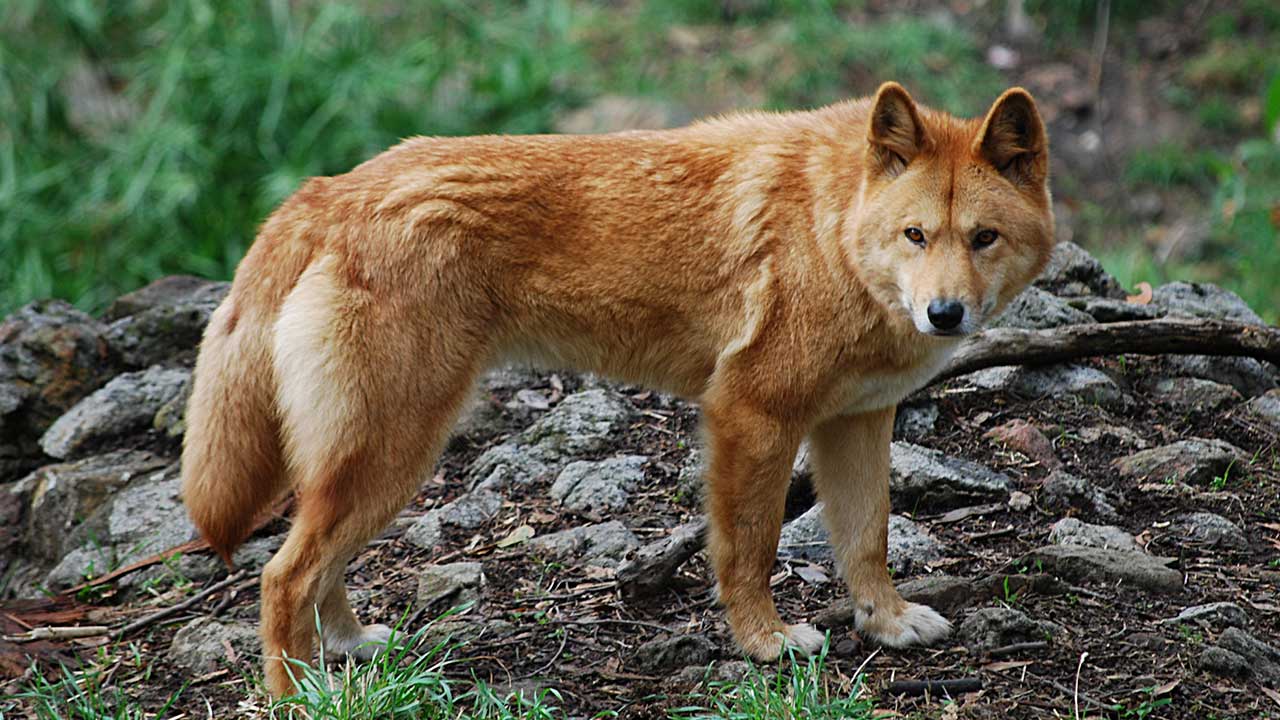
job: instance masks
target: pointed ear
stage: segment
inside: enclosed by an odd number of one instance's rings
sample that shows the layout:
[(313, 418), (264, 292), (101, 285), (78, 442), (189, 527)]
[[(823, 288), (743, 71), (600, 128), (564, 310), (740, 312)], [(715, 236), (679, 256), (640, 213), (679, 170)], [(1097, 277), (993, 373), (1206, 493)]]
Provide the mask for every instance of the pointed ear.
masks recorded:
[(975, 141), (974, 151), (1015, 185), (1031, 187), (1044, 185), (1048, 172), (1048, 138), (1033, 97), (1024, 89), (1015, 87), (1008, 90), (997, 99), (987, 114)]
[(904, 88), (895, 82), (886, 82), (877, 90), (870, 117), (868, 139), (870, 156), (875, 169), (890, 175), (898, 175), (927, 145), (928, 139), (915, 104)]

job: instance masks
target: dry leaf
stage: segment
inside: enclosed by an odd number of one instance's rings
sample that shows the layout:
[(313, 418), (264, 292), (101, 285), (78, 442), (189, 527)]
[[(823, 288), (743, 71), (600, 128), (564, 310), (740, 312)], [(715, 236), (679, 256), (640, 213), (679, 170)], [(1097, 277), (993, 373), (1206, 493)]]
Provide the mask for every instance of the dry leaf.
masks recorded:
[(531, 526), (527, 525), (521, 525), (514, 530), (504, 538), (496, 543), (496, 547), (501, 548), (506, 548), (526, 542), (534, 536), (535, 532)]
[(1153, 691), (1153, 696), (1157, 697), (1168, 694), (1174, 690), (1181, 682), (1181, 679), (1174, 679), (1174, 680), (1159, 686)]
[(1274, 702), (1278, 705), (1280, 705), (1280, 692), (1264, 687), (1258, 688), (1265, 694)]
[(982, 670), (993, 672), (999, 672), (1012, 669), (1016, 669), (1032, 665), (1034, 661), (1002, 661), (992, 663), (982, 666)]
[(1146, 282), (1140, 282), (1136, 285), (1139, 291), (1138, 295), (1130, 295), (1126, 297), (1126, 301), (1131, 304), (1146, 305), (1151, 302), (1153, 295), (1153, 290), (1151, 285)]

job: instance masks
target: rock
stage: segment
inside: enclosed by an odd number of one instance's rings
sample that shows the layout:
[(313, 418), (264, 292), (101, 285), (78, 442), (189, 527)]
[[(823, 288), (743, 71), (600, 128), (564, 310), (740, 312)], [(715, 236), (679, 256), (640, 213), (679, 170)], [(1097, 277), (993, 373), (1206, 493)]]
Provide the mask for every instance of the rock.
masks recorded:
[(905, 442), (893, 442), (891, 448), (891, 496), (898, 508), (947, 509), (993, 500), (1003, 501), (1008, 495), (1011, 483), (1010, 478), (977, 463), (946, 455), (936, 450)]
[(0, 323), (0, 482), (16, 478), (40, 464), (42, 456), (37, 440), (54, 420), (73, 405), (106, 382), (119, 369), (105, 339), (106, 327), (65, 302), (53, 300), (32, 303), (21, 308)]
[(933, 432), (939, 416), (939, 410), (936, 404), (932, 402), (904, 404), (898, 407), (895, 421), (894, 436), (911, 441), (917, 441)]
[(1032, 286), (1016, 297), (1003, 312), (988, 324), (992, 327), (1004, 327), (1030, 329), (1045, 329), (1074, 324), (1086, 324), (1095, 322), (1094, 318), (1087, 313), (1072, 307), (1065, 300), (1036, 287)]
[(624, 427), (634, 412), (629, 402), (615, 392), (605, 389), (594, 389), (569, 395), (558, 405), (511, 441), (491, 448), (474, 461), (467, 471), (472, 487), (500, 490), (513, 483), (526, 484), (540, 477), (553, 473), (574, 459), (606, 450), (613, 434)]
[(707, 457), (702, 449), (696, 447), (691, 449), (679, 467), (677, 478), (677, 485), (680, 496), (698, 500), (702, 498), (704, 490)]
[(1128, 583), (1144, 589), (1161, 592), (1178, 592), (1182, 587), (1182, 574), (1166, 566), (1169, 560), (1137, 552), (1128, 552), (1075, 545), (1050, 545), (1035, 550), (1025, 556), (1018, 564), (1035, 566), (1071, 582), (1083, 583), (1114, 582)]
[(154, 429), (170, 439), (180, 439), (185, 435), (186, 429), (185, 415), (189, 400), (193, 382), (188, 381), (182, 384), (180, 391), (157, 410), (152, 423)]
[(114, 547), (87, 544), (68, 551), (45, 576), (42, 585), (50, 591), (57, 591), (77, 585), (87, 580), (98, 577), (114, 570), (119, 566)]
[(1207, 485), (1216, 477), (1222, 476), (1237, 462), (1243, 462), (1247, 456), (1238, 448), (1223, 441), (1213, 439), (1192, 438), (1167, 445), (1138, 452), (1113, 461), (1112, 466), (1122, 475), (1138, 481), (1173, 482)]
[(944, 614), (955, 613), (976, 601), (976, 587), (969, 579), (943, 574), (933, 574), (903, 582), (897, 586), (900, 595), (907, 601), (925, 604)]
[(1138, 449), (1145, 449), (1150, 445), (1143, 437), (1129, 428), (1117, 425), (1094, 425), (1081, 428), (1075, 433), (1080, 441), (1091, 444), (1103, 442), (1108, 442), (1125, 447), (1132, 447)]
[(1246, 418), (1254, 421), (1275, 435), (1280, 435), (1280, 390), (1271, 390), (1264, 394), (1254, 398), (1241, 407), (1241, 414)]
[(1120, 384), (1107, 373), (1091, 366), (1072, 364), (1057, 364), (1043, 366), (995, 367), (964, 375), (962, 379), (980, 388), (1034, 398), (1059, 398), (1068, 396), (1077, 398), (1084, 402), (1096, 404), (1109, 408), (1122, 408), (1130, 401)]
[(683, 685), (707, 685), (715, 683), (735, 683), (750, 673), (752, 668), (751, 664), (743, 660), (732, 660), (709, 665), (690, 665), (681, 670), (675, 677), (676, 682)]
[(1198, 659), (1198, 666), (1202, 669), (1221, 676), (1236, 678), (1247, 678), (1252, 674), (1253, 670), (1250, 662), (1238, 654), (1217, 646), (1207, 646), (1202, 651)]
[(439, 601), (447, 600), (451, 608), (473, 602), (479, 598), (480, 589), (484, 582), (481, 562), (461, 562), (440, 565), (429, 565), (420, 571), (415, 604), (415, 608), (420, 609), (428, 608)]
[(480, 379), (478, 391), (455, 425), (453, 432), (455, 439), (483, 441), (526, 426), (541, 412), (525, 403), (505, 403), (502, 398), (530, 387), (545, 384), (544, 378), (531, 369), (515, 366), (491, 369)]
[(1245, 550), (1249, 547), (1248, 539), (1240, 527), (1226, 518), (1213, 513), (1199, 512), (1179, 515), (1174, 520), (1169, 530), (1171, 534), (1177, 536), (1179, 540), (1209, 547)]
[(106, 316), (111, 322), (106, 335), (109, 343), (129, 367), (144, 368), (160, 363), (179, 362), (188, 365), (194, 364), (195, 353), (211, 314), (230, 291), (230, 283), (209, 281), (188, 276), (172, 276), (158, 280), (143, 288), (119, 298), (108, 310)]
[(50, 456), (63, 459), (82, 454), (91, 446), (151, 428), (157, 412), (166, 404), (183, 393), (190, 380), (190, 371), (154, 366), (145, 371), (128, 373), (118, 376), (79, 402), (50, 426), (40, 440), (41, 447)]
[(1280, 687), (1280, 649), (1270, 645), (1241, 629), (1236, 627), (1229, 627), (1219, 637), (1217, 646), (1242, 658), (1246, 661), (1250, 674), (1265, 685), (1272, 687)]
[(613, 95), (606, 95), (598, 98), (586, 106), (575, 110), (556, 120), (552, 125), (556, 132), (572, 134), (591, 134), (644, 129), (655, 130), (675, 127), (686, 124), (692, 119), (688, 111), (671, 104), (651, 99)]
[(984, 433), (984, 437), (1003, 444), (1012, 449), (1020, 452), (1050, 469), (1061, 467), (1062, 463), (1056, 456), (1052, 443), (1039, 429), (1024, 419), (1014, 419)]
[[(818, 503), (803, 514), (785, 525), (782, 530), (779, 543), (779, 552), (782, 556), (796, 558), (833, 565), (835, 558), (828, 533), (822, 519), (823, 503)], [(942, 546), (928, 532), (912, 521), (899, 515), (889, 515), (888, 565), (898, 572), (903, 572), (915, 564), (926, 564), (942, 557)]]
[(1236, 294), (1223, 288), (1209, 284), (1174, 282), (1154, 288), (1151, 304), (1166, 311), (1169, 317), (1192, 317), (1233, 320), (1238, 322), (1261, 325), (1266, 323)]
[(181, 479), (177, 463), (164, 470), (136, 480), (116, 494), (109, 506), (107, 539), (117, 548), (119, 562), (125, 564), (197, 538), (197, 533), (189, 518), (181, 497)]
[(491, 521), (500, 511), (503, 501), (502, 495), (482, 488), (461, 496), (441, 507), (429, 511), (417, 519), (406, 531), (404, 539), (412, 545), (425, 549), (431, 549), (441, 544), (444, 529), (448, 527), (469, 530), (477, 528)]
[(1112, 500), (1105, 492), (1086, 480), (1073, 475), (1063, 470), (1055, 470), (1045, 479), (1040, 492), (1041, 501), (1047, 508), (1060, 511), (1074, 509), (1084, 510), (1104, 519), (1119, 519)]
[(1021, 491), (1015, 491), (1010, 494), (1007, 504), (1010, 509), (1016, 512), (1022, 512), (1028, 510), (1033, 506), (1034, 502), (1032, 497), (1026, 493)]
[(1234, 603), (1228, 602), (1216, 602), (1212, 603), (1187, 607), (1175, 617), (1163, 620), (1161, 624), (1189, 624), (1193, 623), (1206, 625), (1214, 629), (1220, 629), (1224, 627), (1237, 627), (1244, 628), (1249, 626), (1249, 619), (1244, 610)]
[(218, 670), (226, 664), (258, 657), (260, 652), (258, 634), (254, 626), (240, 622), (226, 622), (210, 617), (199, 617), (177, 631), (170, 645), (168, 658), (173, 665), (185, 669), (198, 676)]
[(23, 480), (29, 496), (25, 537), (28, 549), (35, 557), (54, 562), (81, 543), (106, 534), (107, 514), (97, 512), (118, 491), (134, 481), (166, 466), (168, 461), (146, 452), (120, 450), (72, 462), (45, 466)]
[(473, 620), (465, 617), (460, 618), (455, 614), (433, 621), (422, 633), (422, 646), (429, 648), (443, 644), (455, 649), (467, 644), (474, 643), (482, 639), (489, 642), (497, 642), (509, 637), (518, 630), (516, 625), (508, 621), (500, 619)]
[(640, 541), (621, 522), (614, 520), (598, 524), (576, 527), (532, 539), (528, 545), (535, 551), (556, 559), (573, 559), (613, 568), (631, 550), (640, 546)]
[(1254, 397), (1277, 387), (1277, 371), (1275, 365), (1244, 357), (1219, 357), (1199, 355), (1175, 355), (1164, 358), (1165, 367), (1175, 375), (1202, 378), (1230, 385), (1246, 397)]
[(1083, 522), (1075, 518), (1068, 517), (1058, 521), (1050, 527), (1049, 542), (1060, 545), (1074, 545), (1124, 551), (1138, 552), (1142, 551), (1131, 534), (1119, 527), (1112, 525), (1096, 525)]
[(631, 493), (644, 479), (644, 468), (648, 461), (648, 457), (630, 455), (611, 458), (601, 461), (575, 461), (565, 466), (551, 487), (550, 494), (557, 502), (572, 510), (581, 512), (611, 510), (622, 510), (626, 505)]
[(988, 607), (976, 610), (963, 620), (957, 629), (956, 638), (973, 653), (979, 653), (1012, 644), (1045, 639), (1046, 632), (1044, 628), (1021, 611), (1012, 608)]
[(1226, 404), (1238, 402), (1243, 399), (1239, 392), (1229, 385), (1199, 378), (1174, 377), (1159, 379), (1148, 388), (1148, 393), (1155, 401), (1185, 412), (1206, 412), (1215, 410)]
[(1106, 323), (1128, 321), (1147, 320), (1161, 317), (1165, 314), (1164, 310), (1149, 305), (1145, 305), (1109, 298), (1087, 297), (1073, 299), (1068, 302), (1070, 306), (1087, 314), (1098, 322)]
[(1069, 241), (1060, 241), (1056, 245), (1045, 269), (1034, 282), (1034, 286), (1058, 296), (1073, 297), (1094, 295), (1114, 299), (1122, 299), (1127, 295), (1116, 279), (1107, 273), (1099, 261), (1078, 245)]
[(647, 641), (637, 648), (634, 659), (638, 667), (645, 672), (669, 671), (691, 665), (704, 667), (711, 662), (715, 654), (715, 644), (703, 634), (681, 634)]

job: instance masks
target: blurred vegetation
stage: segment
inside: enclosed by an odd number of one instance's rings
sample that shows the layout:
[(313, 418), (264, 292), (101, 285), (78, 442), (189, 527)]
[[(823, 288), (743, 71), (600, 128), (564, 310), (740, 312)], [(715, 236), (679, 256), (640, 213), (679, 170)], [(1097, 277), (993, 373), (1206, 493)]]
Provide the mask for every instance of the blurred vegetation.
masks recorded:
[[(316, 3), (293, 0), (8, 0), (0, 6), (0, 315), (34, 297), (62, 296), (91, 311), (157, 276), (180, 272), (228, 278), (265, 215), (308, 176), (340, 173), (405, 137), (422, 134), (524, 133), (550, 131), (556, 118), (609, 92), (677, 101), (698, 114), (733, 107), (805, 108), (870, 91), (882, 78), (897, 78), (928, 103), (962, 114), (978, 114), (1007, 83), (968, 29), (930, 17), (879, 16), (874, 23), (852, 21), (863, 3), (820, 0), (715, 0), (591, 3), (574, 0), (455, 0)], [(1280, 185), (1276, 144), (1238, 116), (1238, 93), (1264, 93), (1268, 129), (1280, 112), (1280, 83), (1258, 89), (1259, 78), (1277, 74), (1276, 56), (1264, 44), (1232, 42), (1241, 14), (1210, 18), (1208, 47), (1189, 61), (1172, 92), (1220, 142), (1191, 149), (1159, 146), (1133, 157), (1124, 177), (1128, 188), (1184, 188), (1213, 203), (1213, 244), (1183, 264), (1154, 264), (1141, 244), (1112, 244), (1105, 256), (1126, 281), (1184, 275), (1224, 282), (1273, 319), (1279, 303), (1275, 216)], [(1059, 45), (1088, 46), (1096, 4), (1082, 0), (1054, 3), (1027, 0)], [(1246, 0), (1249, 21), (1280, 33), (1280, 12), (1261, 0)], [(1145, 5), (1116, 1), (1115, 22), (1135, 22)], [(985, 11), (998, 18), (1001, 1)]]

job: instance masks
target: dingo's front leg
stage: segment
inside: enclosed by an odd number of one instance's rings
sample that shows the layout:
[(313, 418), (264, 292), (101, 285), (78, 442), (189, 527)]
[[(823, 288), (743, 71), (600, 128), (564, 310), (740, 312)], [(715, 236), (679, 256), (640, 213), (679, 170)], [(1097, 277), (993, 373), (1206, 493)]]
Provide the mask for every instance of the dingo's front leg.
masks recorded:
[(929, 607), (904, 601), (898, 593), (887, 570), (887, 541), (889, 508), (890, 446), (894, 416), (894, 407), (863, 414), (836, 417), (818, 426), (810, 436), (810, 451), (814, 466), (815, 491), (824, 504), (824, 520), (856, 606), (856, 624), (859, 631), (882, 644), (895, 647), (932, 643), (950, 634), (950, 623)]
[(708, 476), (708, 509), (710, 520), (710, 546), (720, 594), (735, 639), (745, 652), (762, 661), (775, 660), (788, 643), (809, 654), (822, 647), (823, 635), (808, 625), (785, 625), (780, 618), (771, 595), (769, 580), (775, 560), (792, 464), (799, 444), (790, 429), (771, 417), (743, 406), (732, 407), (727, 404), (704, 408), (711, 452)]

